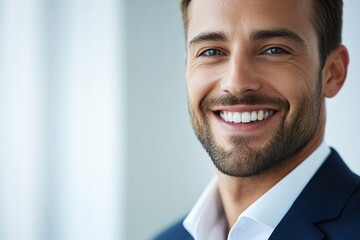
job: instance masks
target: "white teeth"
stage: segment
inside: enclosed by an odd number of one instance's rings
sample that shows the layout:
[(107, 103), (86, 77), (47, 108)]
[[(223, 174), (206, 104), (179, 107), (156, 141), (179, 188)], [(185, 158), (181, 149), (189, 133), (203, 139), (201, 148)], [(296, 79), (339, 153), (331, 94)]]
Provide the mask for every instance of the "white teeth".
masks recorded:
[(233, 113), (232, 112), (228, 112), (227, 114), (228, 120), (228, 122), (233, 122)]
[(269, 117), (269, 113), (270, 112), (266, 111), (264, 117), (264, 119), (267, 119)]
[(224, 117), (226, 118), (222, 118), (227, 122), (230, 120), (228, 120), (228, 116), (227, 113), (224, 113)]
[(261, 109), (258, 113), (257, 119), (258, 121), (262, 121), (264, 118), (264, 111), (262, 110)]
[(233, 112), (233, 122), (236, 123), (240, 123), (241, 121), (241, 114), (239, 112), (235, 112), (234, 114)]
[(226, 116), (226, 114), (222, 112), (220, 112), (220, 117), (226, 121), (227, 121)]
[(241, 122), (246, 123), (250, 122), (251, 121), (250, 114), (249, 112), (245, 112), (241, 114)]
[(264, 120), (274, 115), (274, 111), (272, 110), (268, 111), (260, 110), (259, 111), (245, 112), (242, 113), (238, 112), (223, 112), (225, 111), (220, 112), (220, 116), (224, 121), (234, 123), (246, 123)]
[(256, 121), (257, 119), (257, 113), (258, 112), (254, 111), (252, 112), (251, 113), (251, 121)]

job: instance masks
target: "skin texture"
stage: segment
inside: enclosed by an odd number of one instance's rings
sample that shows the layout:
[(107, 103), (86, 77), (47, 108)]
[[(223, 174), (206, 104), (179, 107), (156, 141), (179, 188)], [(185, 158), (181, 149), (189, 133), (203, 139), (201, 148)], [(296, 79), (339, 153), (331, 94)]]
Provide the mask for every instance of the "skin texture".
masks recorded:
[[(346, 48), (340, 45), (329, 54), (324, 66), (321, 70), (317, 36), (310, 20), (311, 0), (193, 0), (189, 7), (189, 24), (187, 32), (187, 52), (186, 81), (188, 93), (189, 110), (195, 132), (218, 169), (219, 181), (219, 188), (229, 228), (233, 226), (239, 214), (264, 193), (302, 162), (319, 146), (323, 139), (325, 122), (325, 97), (333, 97), (341, 88), (347, 75), (348, 55)], [(231, 124), (226, 123), (218, 116), (220, 111), (249, 112), (255, 110), (273, 110), (276, 114), (261, 123)]]

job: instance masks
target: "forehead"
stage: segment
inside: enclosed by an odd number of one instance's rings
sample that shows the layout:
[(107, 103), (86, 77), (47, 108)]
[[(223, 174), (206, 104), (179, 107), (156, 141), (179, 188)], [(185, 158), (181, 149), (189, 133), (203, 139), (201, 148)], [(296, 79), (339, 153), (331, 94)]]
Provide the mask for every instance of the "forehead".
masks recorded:
[(315, 31), (311, 23), (311, 13), (312, 9), (311, 0), (191, 0), (188, 10), (188, 30), (187, 34), (189, 39), (202, 32), (213, 31), (223, 32), (231, 37), (241, 34), (245, 34), (255, 30), (260, 30), (277, 28), (286, 29), (299, 33), (304, 38), (311, 38)]

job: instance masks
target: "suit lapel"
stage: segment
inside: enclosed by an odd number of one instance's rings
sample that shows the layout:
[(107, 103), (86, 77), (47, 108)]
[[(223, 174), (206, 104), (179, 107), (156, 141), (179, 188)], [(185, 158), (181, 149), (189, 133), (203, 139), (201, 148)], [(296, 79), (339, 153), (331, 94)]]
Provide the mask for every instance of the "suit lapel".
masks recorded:
[(318, 230), (306, 217), (301, 210), (296, 206), (292, 206), (290, 210), (275, 229), (268, 240), (305, 240), (303, 239), (310, 240), (319, 240), (325, 238), (321, 231)]
[(359, 180), (357, 176), (352, 173), (333, 148), (331, 154), (310, 181), (294, 203), (288, 212), (276, 228), (269, 239), (277, 240), (284, 239), (306, 239), (315, 240), (324, 238), (322, 232), (317, 228), (316, 223), (333, 220), (337, 218), (341, 213), (346, 203), (359, 184)]

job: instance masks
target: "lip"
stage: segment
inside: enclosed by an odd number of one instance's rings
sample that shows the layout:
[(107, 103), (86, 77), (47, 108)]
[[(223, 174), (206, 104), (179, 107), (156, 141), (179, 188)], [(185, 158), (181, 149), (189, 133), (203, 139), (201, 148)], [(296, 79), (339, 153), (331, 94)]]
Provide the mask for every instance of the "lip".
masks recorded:
[(249, 112), (261, 110), (268, 111), (273, 110), (274, 112), (278, 112), (279, 110), (278, 108), (273, 106), (267, 105), (250, 105), (252, 106), (246, 105), (232, 105), (228, 106), (219, 106), (211, 108), (210, 110), (214, 112), (226, 111), (235, 112)]

